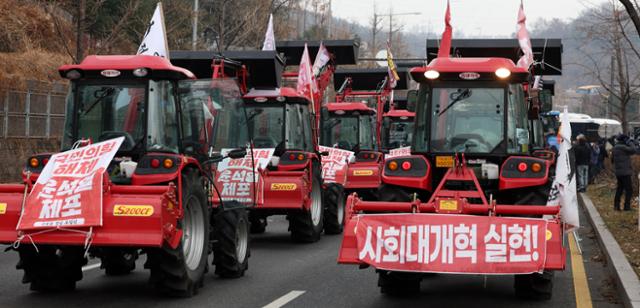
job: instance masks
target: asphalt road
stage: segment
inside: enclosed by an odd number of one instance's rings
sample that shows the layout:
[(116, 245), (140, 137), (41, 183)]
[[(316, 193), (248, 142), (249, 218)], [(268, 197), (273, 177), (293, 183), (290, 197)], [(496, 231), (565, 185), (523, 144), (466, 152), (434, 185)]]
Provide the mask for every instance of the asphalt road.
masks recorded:
[[(423, 280), (420, 294), (412, 297), (396, 298), (381, 294), (377, 286), (377, 276), (372, 268), (360, 270), (355, 266), (337, 265), (336, 258), (342, 236), (325, 236), (316, 244), (295, 244), (290, 241), (286, 220), (281, 217), (273, 217), (265, 234), (253, 237), (251, 249), (250, 268), (244, 277), (231, 280), (217, 278), (210, 272), (206, 279), (205, 285), (195, 297), (183, 299), (170, 298), (157, 293), (147, 285), (148, 272), (142, 269), (143, 255), (135, 272), (125, 277), (107, 277), (97, 266), (90, 266), (85, 269), (83, 280), (79, 282), (75, 292), (56, 294), (40, 294), (29, 291), (28, 286), (21, 283), (22, 272), (15, 269), (18, 254), (14, 252), (0, 253), (0, 307), (133, 307), (137, 305), (147, 307), (263, 307), (271, 304), (270, 308), (286, 303), (285, 307), (474, 307), (576, 307), (576, 303), (590, 296), (593, 307), (621, 307), (605, 265), (590, 227), (586, 225), (579, 230), (580, 243), (588, 288), (575, 288), (570, 253), (566, 271), (556, 273), (553, 298), (549, 301), (525, 301), (515, 298), (513, 288), (513, 278), (504, 276), (486, 276), (436, 275)], [(90, 265), (95, 264), (97, 260), (91, 260)]]

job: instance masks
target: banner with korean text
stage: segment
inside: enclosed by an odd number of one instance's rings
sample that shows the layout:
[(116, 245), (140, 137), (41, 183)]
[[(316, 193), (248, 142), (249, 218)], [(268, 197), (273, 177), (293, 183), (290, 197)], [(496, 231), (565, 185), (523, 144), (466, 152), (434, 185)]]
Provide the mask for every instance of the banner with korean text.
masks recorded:
[(319, 146), (320, 152), (328, 152), (329, 155), (321, 157), (322, 165), (322, 177), (325, 183), (338, 183), (344, 185), (346, 180), (346, 167), (349, 161), (353, 156), (355, 152), (331, 147)]
[[(218, 164), (217, 169), (216, 182), (220, 196), (223, 201), (237, 201), (243, 203), (253, 203), (262, 204), (263, 200), (263, 180), (260, 176), (259, 170), (266, 168), (270, 162), (274, 152), (275, 148), (268, 148), (264, 149), (253, 149), (253, 156), (250, 150), (247, 150), (247, 154), (242, 158), (234, 159), (226, 158)], [(233, 149), (222, 149), (220, 154), (225, 155)]]
[(407, 147), (402, 147), (394, 149), (391, 149), (387, 155), (386, 154), (385, 158), (391, 158), (401, 156), (407, 156), (411, 155), (411, 147), (409, 146), (405, 146)]
[(16, 230), (23, 230), (102, 226), (102, 218), (103, 176), (125, 137), (117, 138), (52, 155), (42, 171), (28, 197)]
[(373, 215), (369, 214), (357, 216), (356, 232), (358, 255), (359, 260), (380, 269), (388, 270), (451, 273), (498, 274), (520, 274), (540, 272), (544, 269), (546, 254), (546, 243), (547, 223), (545, 219), (496, 217), (463, 215), (419, 214), (389, 214)]

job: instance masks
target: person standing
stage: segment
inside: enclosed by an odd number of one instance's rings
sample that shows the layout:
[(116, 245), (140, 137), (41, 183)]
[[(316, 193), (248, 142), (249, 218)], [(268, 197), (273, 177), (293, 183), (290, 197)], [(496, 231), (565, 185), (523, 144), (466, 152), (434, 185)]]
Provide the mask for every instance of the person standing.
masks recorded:
[(581, 134), (577, 136), (577, 144), (574, 151), (575, 155), (575, 159), (577, 171), (577, 192), (585, 192), (588, 184), (588, 180), (589, 166), (591, 155), (591, 150), (584, 135)]
[(620, 211), (620, 199), (623, 192), (625, 193), (624, 211), (628, 211), (631, 210), (630, 203), (633, 191), (632, 184), (632, 178), (633, 172), (631, 162), (631, 156), (635, 154), (636, 150), (632, 143), (629, 142), (629, 137), (621, 133), (616, 139), (616, 143), (612, 151), (612, 161), (614, 165), (615, 174), (617, 179), (617, 186), (614, 201), (614, 210)]
[(592, 142), (590, 146), (591, 151), (589, 169), (589, 183), (593, 184), (592, 183), (595, 181), (596, 176), (598, 175), (600, 171), (599, 169), (598, 160), (600, 152), (600, 148), (596, 142)]

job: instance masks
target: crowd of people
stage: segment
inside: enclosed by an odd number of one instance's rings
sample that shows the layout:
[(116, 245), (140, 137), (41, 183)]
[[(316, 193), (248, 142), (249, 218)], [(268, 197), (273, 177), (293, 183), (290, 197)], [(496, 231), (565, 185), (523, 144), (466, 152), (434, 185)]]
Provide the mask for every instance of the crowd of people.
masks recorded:
[[(612, 166), (617, 180), (617, 186), (614, 201), (614, 209), (620, 212), (620, 201), (624, 193), (624, 204), (622, 210), (628, 211), (631, 210), (631, 200), (633, 193), (632, 177), (634, 173), (631, 162), (631, 156), (640, 153), (640, 148), (635, 144), (634, 140), (623, 134), (621, 134), (609, 140), (603, 139), (597, 142), (593, 142), (589, 143), (584, 135), (580, 134), (577, 137), (573, 147), (574, 151), (577, 177), (577, 188), (578, 192), (585, 192), (588, 186), (604, 169), (604, 162), (607, 157), (611, 157)], [(609, 142), (609, 148), (606, 146)]]

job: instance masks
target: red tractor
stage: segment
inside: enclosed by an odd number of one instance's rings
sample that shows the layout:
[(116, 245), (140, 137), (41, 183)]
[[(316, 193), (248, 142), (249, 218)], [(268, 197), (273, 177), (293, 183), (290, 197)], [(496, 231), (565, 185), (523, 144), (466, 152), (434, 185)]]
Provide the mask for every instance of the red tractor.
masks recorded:
[[(338, 148), (354, 152), (354, 159), (347, 164), (344, 173), (343, 185), (346, 192), (358, 192), (363, 198), (374, 199), (381, 183), (381, 173), (384, 159), (383, 144), (389, 140), (390, 134), (397, 139), (401, 133), (408, 132), (404, 136), (405, 143), (412, 132), (404, 131), (405, 126), (411, 126), (407, 121), (413, 121), (413, 114), (406, 110), (396, 109), (395, 104), (390, 101), (392, 88), (387, 84), (387, 68), (382, 69), (339, 69), (334, 75), (334, 86), (337, 90), (336, 101), (327, 104), (323, 114), (323, 132), (321, 136), (321, 145)], [(401, 74), (401, 78), (396, 85), (398, 89), (406, 89), (407, 79), (405, 74)], [(396, 144), (400, 144), (399, 140), (395, 140)]]
[[(166, 59), (153, 56), (88, 56), (78, 65), (65, 65), (59, 68), (60, 75), (71, 82), (63, 135), (62, 150), (119, 137), (124, 140), (104, 173), (102, 191), (94, 192), (102, 197), (101, 224), (87, 228), (70, 228), (61, 223), (35, 231), (15, 230), (27, 208), (40, 204), (27, 202), (31, 190), (39, 184), (35, 182), (50, 160), (51, 154), (33, 155), (24, 168), (24, 184), (0, 185), (0, 199), (4, 205), (0, 221), (0, 243), (9, 244), (21, 255), (17, 268), (24, 270), (23, 283), (30, 283), (32, 291), (53, 291), (73, 289), (82, 276), (82, 266), (87, 264), (87, 256), (100, 258), (102, 267), (108, 275), (127, 274), (135, 268), (135, 262), (142, 251), (148, 257), (144, 267), (151, 270), (150, 283), (162, 292), (179, 296), (191, 296), (202, 286), (208, 269), (208, 257), (213, 252), (217, 275), (225, 277), (238, 277), (244, 274), (249, 256), (248, 237), (249, 222), (246, 207), (236, 202), (212, 203), (213, 190), (217, 189), (212, 180), (211, 167), (224, 158), (217, 152), (224, 144), (225, 137), (217, 135), (213, 128), (225, 117), (226, 110), (235, 108), (240, 97), (236, 81), (232, 79), (197, 80), (190, 71), (173, 65)], [(238, 149), (226, 155), (231, 158), (244, 157), (244, 149)], [(54, 195), (64, 195), (62, 184)]]
[[(516, 294), (524, 297), (547, 298), (551, 296), (553, 271), (564, 269), (566, 257), (563, 225), (558, 215), (559, 207), (546, 205), (550, 184), (549, 171), (552, 161), (535, 157), (531, 146), (532, 122), (538, 119), (538, 104), (528, 96), (532, 78), (529, 71), (514, 64), (519, 55), (518, 41), (505, 39), (501, 46), (488, 46), (476, 40), (454, 41), (452, 45), (461, 58), (439, 57), (431, 59), (428, 65), (410, 70), (412, 77), (419, 85), (413, 143), (410, 155), (385, 159), (380, 201), (364, 201), (354, 194), (347, 199), (347, 220), (338, 262), (375, 267), (379, 275), (378, 285), (383, 293), (394, 294), (419, 291), (421, 278), (428, 273), (485, 274), (515, 275)], [(534, 51), (538, 62), (560, 69), (560, 41), (548, 42), (543, 53), (534, 39)], [(435, 48), (431, 44), (427, 54), (431, 57)], [(533, 68), (542, 73), (543, 68), (537, 65)]]
[[(252, 193), (255, 204), (250, 210), (251, 232), (260, 233), (265, 231), (267, 224), (267, 217), (271, 215), (287, 215), (292, 240), (299, 242), (314, 242), (319, 240), (323, 230), (330, 226), (342, 229), (342, 221), (338, 221), (337, 215), (332, 219), (326, 220), (325, 213), (329, 211), (337, 213), (336, 205), (329, 202), (325, 205), (321, 172), (321, 160), (317, 142), (317, 127), (320, 102), (318, 97), (315, 103), (297, 93), (295, 89), (281, 85), (284, 60), (273, 51), (225, 52), (226, 57), (236, 60), (244, 67), (246, 79), (240, 111), (231, 112), (236, 118), (227, 129), (225, 134), (230, 148), (250, 147), (255, 156), (255, 166), (244, 166), (254, 169), (259, 174), (252, 192), (245, 183), (234, 183), (235, 174), (230, 176), (224, 172), (217, 172), (216, 183), (222, 188), (219, 200), (231, 199), (241, 201), (242, 197)], [(287, 63), (298, 65), (305, 42), (277, 42), (278, 51), (285, 55)], [(324, 43), (329, 52), (335, 55), (345, 50), (354, 50), (357, 46), (354, 41), (325, 41)], [(200, 56), (194, 55), (184, 61), (193, 61), (204, 60), (211, 57), (214, 53), (204, 53)], [(248, 132), (236, 129), (237, 125), (248, 127)], [(310, 50), (318, 49), (318, 44), (311, 43)], [(295, 77), (298, 73), (287, 73), (286, 76)]]

